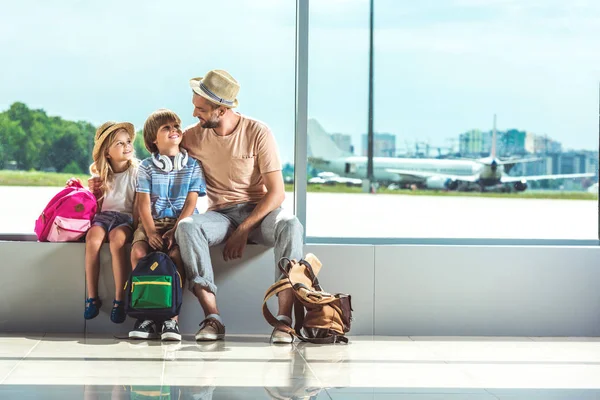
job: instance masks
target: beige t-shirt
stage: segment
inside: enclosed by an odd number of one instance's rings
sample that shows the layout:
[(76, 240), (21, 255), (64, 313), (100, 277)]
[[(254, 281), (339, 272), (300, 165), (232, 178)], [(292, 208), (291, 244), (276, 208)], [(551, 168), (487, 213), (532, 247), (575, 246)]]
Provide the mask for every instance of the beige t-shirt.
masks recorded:
[(268, 126), (261, 122), (239, 114), (241, 118), (233, 133), (226, 136), (220, 136), (212, 129), (201, 128), (200, 122), (185, 129), (182, 144), (191, 156), (199, 160), (202, 164), (205, 176), (209, 205), (209, 210), (220, 209), (231, 205), (248, 202), (257, 204), (267, 192), (261, 174), (282, 170), (278, 149), (274, 136)]
[(103, 199), (101, 211), (115, 211), (128, 214), (132, 214), (137, 176), (137, 166), (131, 165), (126, 171), (119, 173), (115, 173), (111, 186), (113, 188), (107, 192)]

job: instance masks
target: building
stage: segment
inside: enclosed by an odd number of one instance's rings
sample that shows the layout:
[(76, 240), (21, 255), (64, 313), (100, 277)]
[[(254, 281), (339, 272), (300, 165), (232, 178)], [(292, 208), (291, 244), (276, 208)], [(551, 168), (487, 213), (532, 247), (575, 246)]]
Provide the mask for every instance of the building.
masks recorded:
[(514, 129), (512, 129), (505, 132), (498, 132), (497, 145), (497, 156), (501, 157), (505, 157), (517, 155), (524, 155), (527, 153), (526, 146), (526, 140), (527, 134), (525, 131), (521, 131)]
[(489, 155), (491, 150), (492, 136), (492, 132), (483, 132), (479, 130), (472, 130), (459, 135), (459, 148), (460, 154), (464, 156), (479, 157)]
[(349, 153), (354, 154), (354, 148), (352, 145), (351, 140), (351, 136), (347, 134), (337, 133), (332, 133), (331, 136), (333, 140), (336, 144), (338, 148), (344, 151)]
[(532, 153), (539, 154), (559, 153), (562, 152), (562, 143), (549, 139), (547, 135), (534, 135), (534, 144)]
[[(396, 137), (394, 134), (384, 133), (374, 133), (373, 142), (373, 157), (396, 157)], [(363, 133), (362, 138), (362, 155), (367, 157), (368, 153), (368, 135)]]

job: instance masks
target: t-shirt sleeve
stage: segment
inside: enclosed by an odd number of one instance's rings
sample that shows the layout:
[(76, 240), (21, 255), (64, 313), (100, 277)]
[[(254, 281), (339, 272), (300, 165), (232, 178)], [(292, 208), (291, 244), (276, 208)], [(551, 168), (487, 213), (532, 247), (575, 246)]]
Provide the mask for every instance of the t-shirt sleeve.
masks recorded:
[(145, 193), (151, 193), (151, 180), (150, 171), (148, 167), (143, 163), (139, 165), (137, 173), (137, 177), (136, 192)]
[(282, 169), (278, 148), (274, 136), (269, 128), (265, 128), (257, 135), (257, 160), (260, 173), (264, 174), (269, 172), (278, 171)]
[(201, 197), (206, 195), (206, 187), (203, 170), (200, 161), (194, 160), (191, 180), (188, 192), (198, 192), (199, 196)]

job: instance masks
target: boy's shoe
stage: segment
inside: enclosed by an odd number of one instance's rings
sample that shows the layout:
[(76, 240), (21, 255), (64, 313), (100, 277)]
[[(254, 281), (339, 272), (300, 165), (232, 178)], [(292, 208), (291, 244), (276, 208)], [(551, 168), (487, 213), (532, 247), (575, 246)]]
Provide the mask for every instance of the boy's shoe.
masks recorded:
[(95, 318), (99, 313), (100, 308), (102, 305), (102, 303), (98, 296), (94, 298), (90, 298), (86, 299), (86, 307), (84, 313), (84, 317), (87, 321), (88, 320)]
[(225, 326), (215, 318), (205, 318), (200, 324), (200, 330), (196, 333), (195, 338), (198, 341), (206, 341), (223, 340), (225, 335)]
[(124, 301), (113, 300), (113, 307), (111, 311), (111, 315), (110, 318), (113, 323), (119, 324), (124, 322), (126, 318), (126, 315), (124, 305)]
[(155, 339), (159, 337), (156, 330), (156, 326), (153, 320), (140, 320), (138, 319), (135, 324), (133, 330), (129, 332), (129, 339)]
[(181, 336), (178, 325), (177, 321), (169, 319), (163, 322), (161, 336), (161, 341), (181, 341)]

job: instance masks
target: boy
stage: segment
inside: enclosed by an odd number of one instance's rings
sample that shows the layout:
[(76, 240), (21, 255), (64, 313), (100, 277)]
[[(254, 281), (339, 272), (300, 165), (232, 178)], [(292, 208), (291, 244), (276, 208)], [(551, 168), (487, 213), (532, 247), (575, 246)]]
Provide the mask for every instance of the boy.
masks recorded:
[[(175, 113), (166, 109), (159, 109), (150, 115), (144, 125), (143, 133), (145, 145), (151, 156), (141, 162), (139, 166), (136, 190), (137, 194), (137, 204), (141, 222), (134, 234), (131, 253), (131, 264), (134, 269), (137, 265), (139, 260), (153, 250), (167, 252), (177, 266), (178, 271), (185, 281), (184, 267), (174, 235), (178, 222), (182, 219), (197, 213), (196, 206), (198, 197), (207, 194), (201, 165), (178, 146), (182, 140), (181, 120)], [(129, 334), (130, 339), (149, 339), (158, 337), (156, 321), (146, 320), (138, 320)], [(181, 341), (181, 336), (178, 325), (178, 316), (163, 322), (160, 336), (162, 340)]]

